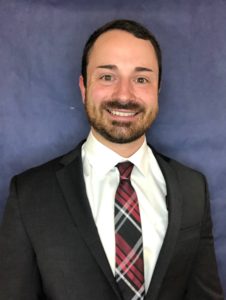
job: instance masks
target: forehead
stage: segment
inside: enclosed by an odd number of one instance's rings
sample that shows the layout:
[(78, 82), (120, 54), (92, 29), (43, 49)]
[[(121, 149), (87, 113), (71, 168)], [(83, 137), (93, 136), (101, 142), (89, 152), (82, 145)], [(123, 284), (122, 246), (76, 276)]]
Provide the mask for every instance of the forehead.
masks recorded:
[(91, 49), (89, 56), (89, 64), (102, 63), (117, 63), (117, 60), (122, 60), (126, 62), (136, 61), (142, 64), (157, 64), (157, 60), (155, 51), (153, 46), (149, 40), (144, 40), (136, 37), (130, 33), (122, 30), (117, 30), (113, 29), (115, 30), (108, 31), (99, 36)]

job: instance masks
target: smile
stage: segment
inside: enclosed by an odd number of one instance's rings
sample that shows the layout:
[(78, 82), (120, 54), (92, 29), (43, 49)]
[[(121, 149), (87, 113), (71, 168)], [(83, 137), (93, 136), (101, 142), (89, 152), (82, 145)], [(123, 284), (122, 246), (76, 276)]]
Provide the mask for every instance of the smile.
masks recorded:
[(113, 115), (123, 117), (129, 117), (137, 115), (136, 114), (136, 112), (125, 112), (113, 110), (110, 110), (112, 111), (108, 111)]

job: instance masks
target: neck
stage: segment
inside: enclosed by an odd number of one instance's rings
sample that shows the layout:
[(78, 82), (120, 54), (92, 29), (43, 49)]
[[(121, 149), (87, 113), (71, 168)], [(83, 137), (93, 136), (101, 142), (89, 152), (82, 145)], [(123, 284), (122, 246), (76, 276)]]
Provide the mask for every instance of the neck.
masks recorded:
[(105, 139), (105, 138), (100, 135), (94, 130), (92, 128), (92, 133), (97, 140), (104, 145), (121, 156), (125, 158), (127, 158), (134, 154), (142, 145), (144, 141), (145, 137), (144, 135), (132, 142), (128, 143), (121, 144), (119, 143), (114, 143)]

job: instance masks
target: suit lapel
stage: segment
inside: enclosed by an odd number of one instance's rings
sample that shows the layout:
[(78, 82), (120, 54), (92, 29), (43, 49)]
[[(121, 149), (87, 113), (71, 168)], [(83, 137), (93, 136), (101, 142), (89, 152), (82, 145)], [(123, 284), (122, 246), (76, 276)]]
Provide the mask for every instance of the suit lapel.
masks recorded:
[(76, 150), (67, 156), (60, 162), (66, 166), (57, 172), (57, 177), (70, 211), (74, 222), (78, 229), (82, 237), (89, 249), (94, 258), (99, 265), (119, 299), (120, 299), (116, 283), (100, 240), (99, 236), (92, 214), (88, 199), (86, 193), (85, 183), (83, 177), (82, 165), (81, 152), (81, 144)]
[[(121, 299), (116, 284), (98, 234), (86, 193), (85, 184), (83, 177), (81, 154), (81, 144), (77, 149), (70, 154), (64, 157), (61, 162), (65, 166), (57, 172), (57, 177), (72, 216), (72, 218), (88, 248), (105, 275), (113, 289), (118, 299)], [(181, 196), (179, 192), (179, 188), (175, 172), (171, 167), (169, 161), (158, 154), (154, 153), (158, 162), (165, 179), (167, 187), (167, 196), (166, 200), (169, 213), (169, 221), (166, 234), (152, 278), (145, 300), (157, 300), (163, 280), (167, 270), (175, 248), (176, 242), (180, 227), (181, 217)]]
[(181, 219), (181, 196), (179, 191), (180, 189), (177, 180), (175, 172), (170, 165), (169, 159), (163, 157), (156, 153), (155, 155), (160, 167), (166, 182), (167, 190), (167, 196), (166, 201), (169, 213), (169, 217), (168, 226), (164, 241), (158, 258), (154, 272), (152, 278), (145, 300), (154, 300), (158, 299), (158, 295), (160, 291), (164, 277), (168, 268), (171, 259), (174, 252), (179, 231), (180, 227)]

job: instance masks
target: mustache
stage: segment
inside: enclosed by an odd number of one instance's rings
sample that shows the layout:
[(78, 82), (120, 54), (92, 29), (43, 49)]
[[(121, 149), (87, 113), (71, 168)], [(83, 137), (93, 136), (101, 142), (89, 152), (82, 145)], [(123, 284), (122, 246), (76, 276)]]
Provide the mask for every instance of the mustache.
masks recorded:
[(114, 99), (110, 101), (107, 101), (103, 102), (101, 106), (102, 106), (103, 109), (118, 109), (133, 110), (144, 111), (144, 107), (140, 104), (133, 100), (128, 100), (127, 102), (123, 101), (123, 102), (118, 99)]

